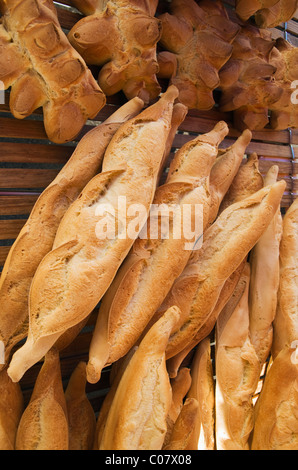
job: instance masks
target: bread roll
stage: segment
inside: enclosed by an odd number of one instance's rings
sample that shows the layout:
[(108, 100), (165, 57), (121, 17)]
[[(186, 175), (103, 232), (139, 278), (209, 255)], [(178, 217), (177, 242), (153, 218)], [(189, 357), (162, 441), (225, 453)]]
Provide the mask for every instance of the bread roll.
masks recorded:
[(298, 1), (296, 0), (236, 0), (236, 13), (243, 21), (247, 21), (252, 16), (254, 16), (256, 24), (261, 28), (273, 28), (280, 25), (281, 23), (289, 21), (294, 15), (298, 7)]
[(298, 379), (297, 350), (287, 346), (278, 353), (266, 375), (262, 390), (256, 405), (255, 425), (253, 435), (251, 450), (297, 450), (298, 446)]
[(67, 409), (69, 432), (69, 450), (92, 450), (95, 435), (96, 421), (95, 414), (91, 404), (86, 394), (86, 386), (87, 382), (86, 377), (86, 363), (81, 361), (74, 370), (69, 380), (65, 393), (65, 397)]
[(109, 96), (122, 90), (128, 99), (138, 96), (147, 103), (158, 97), (161, 89), (156, 77), (158, 66), (156, 55), (156, 46), (161, 34), (161, 23), (155, 16), (158, 0), (135, 1), (121, 0), (93, 1), (91, 6), (89, 1), (75, 0), (75, 6), (89, 16), (82, 19), (74, 25), (68, 35), (69, 40), (75, 49), (80, 53), (87, 63), (101, 66), (98, 81), (105, 94)]
[(29, 404), (26, 408), (21, 418), (17, 432), (16, 441), (16, 450), (69, 450), (69, 438), (66, 403), (62, 383), (59, 355), (57, 351), (53, 349), (46, 354), (45, 361), (37, 377)]
[(187, 398), (184, 403), (177, 419), (175, 423), (171, 434), (169, 443), (165, 446), (163, 450), (194, 450), (190, 445), (191, 435), (195, 425), (197, 418), (199, 405), (197, 400), (193, 398)]
[[(160, 163), (163, 157), (170, 128), (174, 101), (177, 96), (177, 89), (171, 86), (157, 103), (148, 108), (137, 117), (122, 125), (113, 138), (106, 151), (101, 173), (93, 178), (86, 186), (77, 200), (69, 207), (59, 226), (52, 249), (43, 259), (36, 272), (31, 285), (29, 303), (30, 324), (26, 342), (13, 356), (8, 372), (14, 381), (18, 381), (27, 369), (43, 357), (64, 332), (79, 323), (91, 313), (103, 296), (141, 229), (140, 224), (146, 220), (155, 192)], [(141, 203), (143, 211), (142, 219), (132, 231), (129, 224), (135, 224), (135, 215), (127, 212)], [(124, 197), (126, 208), (120, 207)]]
[(43, 107), (45, 130), (50, 140), (57, 143), (63, 143), (73, 140), (81, 130), (88, 118), (94, 118), (106, 102), (105, 96), (95, 80), (83, 59), (70, 44), (59, 23), (55, 6), (51, 0), (1, 0), (0, 7), (2, 14), (0, 29), (0, 79), (4, 84), (5, 89), (11, 87), (10, 102), (10, 108), (13, 115), (17, 118), (22, 119), (30, 115), (36, 108)]
[(249, 438), (254, 425), (253, 404), (252, 398), (255, 392), (260, 376), (260, 370), (258, 357), (250, 340), (249, 325), (249, 314), (248, 299), (250, 276), (250, 266), (247, 262), (243, 272), (242, 279), (245, 283), (245, 289), (237, 305), (232, 301), (229, 306), (229, 302), (219, 316), (216, 327), (216, 351), (215, 360), (216, 382), (216, 405), (215, 409), (216, 433), (216, 450), (249, 450)]
[[(129, 255), (122, 266), (102, 302), (98, 315), (96, 326), (91, 343), (87, 371), (88, 381), (94, 383), (98, 381), (103, 367), (116, 361), (134, 345), (170, 289), (173, 282), (182, 271), (188, 260), (195, 242), (202, 232), (209, 218), (209, 175), (217, 154), (218, 146), (228, 132), (228, 126), (220, 121), (210, 133), (199, 136), (186, 144), (177, 152), (171, 164), (166, 183), (157, 189), (153, 203), (158, 208), (164, 206), (169, 210), (168, 218), (160, 216), (157, 220), (158, 230), (154, 229), (154, 224), (151, 213), (145, 230), (135, 242)], [(188, 235), (185, 231), (185, 221), (190, 222), (188, 226), (194, 227), (196, 223), (196, 204), (201, 204), (203, 218), (197, 229), (196, 238), (187, 239)], [(191, 210), (187, 215), (185, 207), (188, 206)]]
[(240, 29), (238, 25), (230, 20), (226, 10), (221, 2), (200, 1), (199, 4), (193, 0), (173, 0), (170, 4), (170, 13), (164, 13), (159, 18), (162, 23), (162, 32), (160, 42), (161, 50), (158, 55), (159, 70), (158, 77), (169, 79), (171, 84), (175, 84), (179, 90), (179, 101), (189, 108), (206, 109), (211, 109), (215, 103), (212, 91), (219, 85), (219, 71), (231, 56), (233, 48), (232, 44)]
[(225, 282), (237, 268), (253, 247), (268, 226), (278, 208), (286, 186), (285, 181), (279, 181), (273, 185), (262, 189), (253, 195), (228, 207), (205, 233), (203, 245), (201, 249), (194, 253), (183, 272), (174, 283), (167, 297), (160, 308), (160, 312), (165, 311), (169, 305), (177, 305), (182, 313), (181, 320), (177, 329), (170, 338), (166, 353), (168, 359), (174, 356), (184, 349), (194, 338), (199, 330), (205, 324), (216, 305), (221, 291)]
[(38, 266), (44, 257), (52, 248), (58, 227), (66, 211), (89, 181), (99, 172), (105, 151), (112, 137), (124, 122), (133, 117), (141, 111), (143, 102), (137, 98), (127, 103), (115, 112), (103, 123), (86, 134), (79, 143), (68, 161), (51, 184), (43, 192), (39, 197), (27, 221), (10, 250), (0, 278), (0, 338), (5, 347), (6, 363), (12, 348), (28, 334), (28, 298), (31, 282)]
[(176, 307), (172, 307), (166, 313), (150, 330), (131, 359), (123, 374), (114, 397), (107, 419), (99, 450), (161, 450), (166, 432), (166, 419), (172, 402), (172, 398), (170, 382), (166, 368), (165, 357), (165, 351), (169, 336), (179, 317), (179, 311)]
[(15, 450), (15, 442), (17, 430), (23, 411), (24, 403), (22, 391), (19, 383), (13, 383), (7, 374), (6, 368), (0, 372), (0, 450)]
[(298, 199), (295, 200), (285, 214), (283, 221), (283, 233), (280, 248), (280, 280), (278, 293), (276, 314), (273, 326), (273, 334), (272, 355), (275, 359), (279, 352), (283, 349), (290, 346), (298, 340), (298, 264), (297, 260), (298, 256), (298, 232), (297, 228), (298, 220)]
[[(251, 276), (249, 294), (249, 306), (250, 338), (259, 359), (261, 368), (269, 356), (272, 344), (273, 328), (273, 322), (275, 317), (277, 304), (277, 295), (279, 284), (279, 250), (282, 233), (282, 219), (280, 206), (268, 227), (250, 253)], [(265, 186), (273, 184), (277, 179), (279, 168), (275, 165), (270, 168), (267, 174), (264, 181)]]
[(188, 391), (187, 398), (197, 399), (198, 405), (198, 413), (195, 421), (195, 425), (190, 439), (188, 448), (192, 450), (215, 450), (215, 388), (213, 368), (211, 356), (211, 349), (210, 338), (207, 337), (199, 343), (195, 352), (191, 365), (191, 378), (192, 380), (190, 390)]

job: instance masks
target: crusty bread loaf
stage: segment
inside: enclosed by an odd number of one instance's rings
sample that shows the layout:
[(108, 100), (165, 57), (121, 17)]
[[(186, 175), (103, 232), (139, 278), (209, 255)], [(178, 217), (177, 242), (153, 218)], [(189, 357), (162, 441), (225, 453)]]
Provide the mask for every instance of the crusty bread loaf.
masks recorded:
[(179, 326), (170, 338), (166, 353), (168, 359), (174, 356), (184, 349), (192, 341), (199, 330), (206, 322), (215, 307), (224, 284), (244, 259), (266, 229), (278, 208), (286, 186), (285, 181), (279, 181), (273, 185), (262, 189), (253, 195), (233, 205), (224, 210), (211, 227), (205, 232), (203, 245), (201, 249), (193, 253), (183, 272), (174, 283), (167, 297), (159, 309), (160, 313), (165, 311), (169, 305), (177, 305), (182, 313)]
[(289, 21), (294, 15), (298, 7), (298, 0), (236, 0), (236, 13), (243, 21), (247, 21), (252, 16), (254, 16), (256, 24), (261, 28), (273, 28), (280, 25), (281, 23)]
[(158, 66), (156, 55), (156, 46), (161, 34), (161, 23), (155, 16), (158, 0), (135, 1), (123, 0), (91, 1), (75, 0), (75, 6), (89, 16), (82, 19), (74, 25), (68, 35), (69, 40), (76, 50), (80, 53), (87, 63), (102, 66), (98, 78), (100, 86), (106, 95), (110, 96), (122, 90), (128, 99), (138, 96), (148, 103), (159, 95), (161, 88), (156, 77)]
[(188, 398), (196, 399), (198, 403), (198, 413), (195, 424), (188, 447), (191, 450), (215, 450), (215, 436), (214, 432), (215, 428), (215, 384), (213, 376), (214, 374), (211, 356), (211, 349), (210, 338), (208, 337), (199, 343), (191, 363), (191, 378), (192, 380), (190, 389), (187, 395)]
[(166, 313), (150, 330), (144, 338), (130, 361), (123, 374), (114, 397), (107, 419), (99, 450), (161, 450), (166, 432), (166, 420), (172, 401), (171, 385), (166, 368), (165, 351), (168, 339), (179, 317), (179, 309), (172, 307)]
[[(110, 285), (118, 269), (142, 228), (139, 221), (135, 230), (130, 230), (130, 223), (134, 223), (136, 215), (128, 211), (140, 203), (145, 212), (142, 216), (145, 222), (154, 196), (160, 164), (163, 157), (170, 127), (174, 102), (178, 93), (176, 87), (171, 87), (162, 96), (159, 101), (145, 110), (135, 118), (123, 124), (114, 136), (106, 151), (101, 173), (93, 178), (66, 212), (59, 226), (52, 249), (43, 259), (36, 272), (30, 288), (29, 307), (30, 320), (27, 341), (13, 356), (8, 372), (14, 381), (18, 381), (27, 369), (40, 360), (64, 332), (79, 323), (92, 312)], [(121, 204), (120, 196), (125, 199), (126, 208), (118, 210)], [(113, 224), (111, 233), (110, 228), (111, 219)]]
[(44, 362), (36, 380), (30, 401), (22, 416), (18, 427), (16, 439), (16, 450), (68, 450), (69, 446), (69, 438), (66, 403), (62, 383), (59, 354), (53, 349), (46, 354)]
[(199, 404), (195, 398), (187, 398), (183, 404), (182, 408), (176, 421), (173, 428), (168, 444), (164, 446), (164, 450), (168, 451), (169, 450), (194, 450), (190, 444), (192, 432), (195, 426), (197, 420)]
[(251, 450), (297, 450), (298, 446), (298, 370), (297, 357), (295, 354), (295, 350), (288, 346), (283, 349), (278, 354), (266, 375), (263, 387), (259, 398), (256, 405), (255, 416), (255, 422)]
[(52, 0), (1, 0), (0, 7), (3, 14), (0, 25), (0, 78), (6, 89), (11, 87), (10, 104), (11, 111), (16, 118), (23, 119), (39, 107), (43, 107), (45, 129), (49, 139), (57, 143), (63, 143), (74, 139), (80, 131), (88, 118), (94, 118), (106, 102), (105, 96), (95, 80), (83, 59), (70, 44), (59, 23), (55, 6)]
[(228, 149), (221, 151), (212, 168), (210, 176), (211, 208), (210, 206), (209, 220), (208, 225), (212, 224), (216, 218), (221, 204), (236, 176), (243, 161), (245, 152), (251, 140), (252, 136), (251, 130), (246, 129), (241, 135)]
[[(220, 121), (210, 133), (199, 136), (185, 144), (176, 154), (170, 166), (166, 183), (157, 189), (153, 203), (157, 208), (164, 206), (173, 208), (168, 218), (159, 216), (158, 221), (158, 231), (154, 229), (154, 224), (152, 216), (148, 218), (146, 229), (134, 244), (130, 253), (121, 267), (102, 302), (90, 347), (87, 371), (88, 382), (98, 382), (103, 367), (114, 362), (127, 353), (135, 343), (169, 291), (173, 282), (181, 273), (188, 260), (195, 242), (202, 233), (209, 219), (209, 175), (217, 154), (218, 146), (228, 132), (228, 125)], [(193, 239), (189, 239), (184, 226), (186, 220), (193, 222), (188, 226), (194, 227), (196, 223), (196, 204), (201, 204), (203, 221), (197, 228), (198, 232)], [(191, 213), (186, 214), (186, 206), (191, 207)]]
[(216, 402), (215, 411), (216, 433), (216, 450), (249, 450), (249, 438), (254, 425), (253, 398), (260, 376), (260, 369), (258, 357), (250, 341), (248, 296), (250, 279), (250, 266), (247, 262), (242, 277), (245, 283), (245, 288), (237, 305), (233, 301), (225, 307), (219, 316), (216, 326), (216, 350), (215, 361), (216, 383)]
[[(273, 329), (273, 322), (275, 317), (277, 304), (277, 295), (279, 284), (279, 250), (282, 233), (282, 217), (280, 207), (279, 207), (276, 214), (273, 218), (268, 227), (257, 243), (251, 251), (249, 260), (251, 268), (251, 274), (249, 296), (249, 324), (251, 342), (257, 354), (262, 368), (270, 353), (272, 343)], [(264, 182), (264, 186), (274, 184), (277, 180), (279, 170), (278, 166), (274, 165), (270, 169), (265, 177)]]
[(86, 386), (87, 382), (86, 377), (86, 363), (80, 361), (72, 373), (65, 391), (65, 397), (67, 409), (69, 436), (69, 450), (92, 450), (95, 435), (96, 421), (94, 410), (86, 394)]
[(7, 374), (6, 368), (0, 372), (0, 450), (15, 450), (15, 442), (17, 430), (23, 411), (24, 403), (22, 391), (19, 383), (13, 383)]
[(57, 230), (62, 218), (70, 205), (75, 200), (86, 185), (100, 170), (105, 151), (112, 137), (124, 122), (138, 114), (142, 110), (143, 102), (136, 97), (113, 113), (106, 121), (90, 131), (82, 138), (68, 161), (51, 184), (43, 192), (39, 197), (27, 221), (10, 250), (1, 275), (0, 282), (0, 340), (4, 343), (7, 362), (12, 347), (27, 335), (28, 327), (28, 298), (31, 282), (38, 266), (46, 254), (52, 249)]
[(283, 221), (283, 233), (280, 248), (280, 280), (278, 294), (276, 315), (274, 322), (272, 353), (274, 359), (280, 351), (286, 347), (290, 347), (293, 342), (297, 342), (298, 338), (298, 264), (297, 260), (298, 256), (298, 199), (295, 200), (285, 214)]
[(230, 20), (223, 4), (219, 1), (212, 2), (203, 0), (199, 2), (192, 0), (172, 0), (170, 7), (171, 14), (165, 13), (159, 17), (162, 23), (162, 35), (159, 43), (163, 50), (158, 55), (159, 70), (158, 77), (170, 79), (170, 83), (175, 84), (179, 90), (179, 101), (190, 108), (211, 109), (215, 103), (212, 91), (219, 85), (219, 77), (218, 72), (231, 56), (233, 48), (232, 43), (240, 29), (238, 25)]
[(182, 367), (177, 374), (170, 382), (172, 390), (172, 399), (171, 406), (167, 418), (167, 431), (163, 443), (163, 449), (170, 441), (171, 437), (174, 426), (181, 411), (183, 406), (184, 400), (191, 385), (191, 380), (190, 369), (186, 367)]
[(247, 159), (244, 164), (240, 167), (233, 181), (224, 197), (219, 209), (219, 213), (220, 213), (232, 204), (242, 200), (258, 191), (263, 188), (264, 184), (263, 177), (259, 170), (259, 162), (257, 153), (252, 153)]

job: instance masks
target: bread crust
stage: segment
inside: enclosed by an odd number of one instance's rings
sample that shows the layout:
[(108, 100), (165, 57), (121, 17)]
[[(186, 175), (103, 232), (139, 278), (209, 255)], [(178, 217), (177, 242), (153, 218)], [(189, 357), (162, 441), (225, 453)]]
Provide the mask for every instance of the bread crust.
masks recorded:
[(1, 396), (0, 404), (0, 450), (15, 450), (15, 443), (18, 426), (24, 409), (24, 401), (22, 391), (19, 383), (13, 383), (7, 374), (6, 368), (0, 372), (0, 398)]

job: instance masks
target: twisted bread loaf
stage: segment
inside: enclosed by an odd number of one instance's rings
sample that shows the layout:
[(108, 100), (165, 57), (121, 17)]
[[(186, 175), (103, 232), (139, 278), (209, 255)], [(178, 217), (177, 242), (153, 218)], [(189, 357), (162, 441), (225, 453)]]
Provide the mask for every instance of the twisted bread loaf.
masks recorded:
[(0, 79), (4, 84), (5, 89), (12, 87), (10, 99), (10, 110), (16, 118), (23, 119), (39, 107), (43, 106), (45, 130), (50, 140), (57, 143), (63, 143), (74, 139), (80, 131), (88, 118), (94, 118), (106, 102), (105, 97), (82, 58), (70, 44), (60, 26), (55, 7), (52, 0), (1, 0), (0, 5), (3, 14), (0, 25)]

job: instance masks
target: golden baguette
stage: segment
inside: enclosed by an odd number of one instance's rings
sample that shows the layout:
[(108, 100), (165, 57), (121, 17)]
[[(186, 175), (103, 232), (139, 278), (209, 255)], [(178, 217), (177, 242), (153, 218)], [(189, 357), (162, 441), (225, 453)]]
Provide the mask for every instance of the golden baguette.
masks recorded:
[(73, 154), (54, 180), (43, 192), (39, 197), (27, 221), (10, 250), (3, 269), (0, 280), (0, 340), (4, 343), (7, 362), (12, 347), (27, 335), (28, 329), (28, 298), (31, 282), (38, 266), (44, 257), (52, 248), (58, 227), (62, 218), (70, 205), (78, 196), (87, 183), (99, 172), (106, 148), (115, 133), (124, 122), (138, 114), (143, 106), (143, 102), (137, 98), (127, 103), (115, 112), (103, 123), (86, 134), (78, 144)]
[(69, 433), (69, 450), (92, 450), (94, 439), (96, 424), (95, 414), (91, 404), (86, 394), (86, 386), (87, 382), (86, 377), (86, 363), (80, 361), (72, 373), (65, 391), (65, 397), (67, 410)]
[[(162, 96), (159, 101), (134, 118), (123, 124), (115, 134), (106, 150), (101, 173), (96, 176), (87, 184), (78, 198), (67, 210), (58, 228), (52, 250), (44, 257), (35, 274), (30, 288), (29, 307), (30, 322), (26, 343), (13, 355), (8, 372), (14, 381), (19, 381), (28, 368), (39, 361), (65, 331), (79, 323), (91, 313), (105, 293), (138, 234), (138, 230), (130, 230), (130, 223), (134, 221), (134, 216), (128, 213), (130, 207), (141, 204), (147, 216), (154, 196), (160, 164), (163, 157), (172, 119), (173, 104), (178, 94), (176, 87), (171, 87)], [(125, 199), (126, 209), (119, 210), (119, 196)], [(109, 224), (112, 220), (113, 234), (109, 230)], [(103, 208), (105, 212), (101, 214)]]
[(170, 338), (166, 354), (168, 359), (174, 356), (184, 349), (194, 338), (199, 330), (205, 324), (215, 307), (224, 284), (244, 259), (266, 229), (277, 210), (287, 184), (283, 181), (279, 181), (273, 185), (262, 189), (253, 195), (237, 203), (233, 204), (225, 210), (205, 233), (203, 245), (201, 249), (193, 254), (182, 274), (174, 283), (167, 297), (159, 309), (160, 313), (165, 311), (169, 305), (177, 305), (182, 313), (181, 320), (177, 329)]
[(255, 422), (251, 450), (297, 450), (298, 446), (298, 369), (297, 350), (287, 346), (281, 350), (274, 360), (266, 375), (261, 393), (256, 404), (255, 417)]
[[(259, 358), (261, 368), (269, 356), (272, 344), (273, 330), (273, 322), (276, 314), (277, 300), (277, 295), (279, 284), (279, 255), (280, 243), (282, 235), (282, 218), (280, 206), (268, 227), (257, 243), (251, 251), (249, 260), (251, 268), (251, 273), (249, 299), (250, 335), (252, 343)], [(265, 177), (264, 182), (265, 186), (273, 184), (277, 179), (279, 168), (274, 164), (270, 169)]]
[(22, 416), (18, 427), (16, 439), (16, 450), (69, 450), (69, 438), (66, 403), (63, 388), (61, 375), (59, 353), (53, 349), (46, 354), (44, 362), (36, 380), (30, 401)]
[[(201, 204), (203, 220), (197, 236), (201, 235), (209, 217), (209, 175), (217, 154), (219, 144), (228, 133), (228, 128), (225, 122), (219, 122), (209, 134), (199, 136), (186, 144), (177, 152), (171, 164), (167, 180), (165, 184), (157, 189), (153, 203), (158, 207), (174, 207), (166, 222), (168, 225), (163, 236), (160, 235), (162, 228), (162, 217), (158, 218), (158, 232), (151, 233), (151, 228), (154, 224), (149, 216), (146, 229), (134, 244), (130, 253), (121, 267), (102, 302), (98, 315), (97, 321), (90, 347), (87, 371), (88, 381), (94, 383), (98, 381), (103, 367), (114, 362), (127, 353), (136, 342), (146, 326), (167, 294), (177, 276), (181, 273), (189, 258), (195, 239), (188, 240), (184, 232), (185, 213), (192, 227), (196, 224), (196, 205)], [(186, 206), (191, 207), (191, 214), (186, 214)], [(181, 217), (181, 211), (185, 211)]]
[(294, 343), (298, 341), (298, 228), (298, 199), (296, 199), (287, 211), (283, 220), (283, 233), (280, 248), (280, 280), (278, 294), (276, 315), (273, 325), (273, 334), (272, 355), (274, 359), (283, 348), (289, 347)]
[(198, 412), (194, 427), (189, 442), (189, 448), (193, 450), (215, 450), (215, 435), (214, 431), (215, 427), (215, 384), (213, 376), (214, 375), (211, 354), (211, 347), (209, 336), (199, 343), (190, 366), (192, 383), (186, 398), (193, 398), (197, 400), (198, 404)]
[(168, 339), (179, 317), (179, 309), (171, 307), (166, 313), (151, 329), (146, 335), (130, 361), (123, 374), (114, 397), (107, 419), (100, 446), (100, 450), (161, 450), (166, 432), (166, 421), (172, 400), (172, 395), (169, 377), (166, 369), (165, 352)]
[(22, 391), (19, 383), (13, 383), (7, 374), (6, 368), (0, 372), (0, 450), (15, 450), (15, 443), (18, 426), (23, 412), (24, 402)]
[(184, 403), (177, 419), (175, 423), (171, 434), (169, 443), (165, 446), (164, 446), (163, 450), (195, 450), (190, 443), (193, 429), (194, 429), (198, 414), (198, 409), (199, 405), (198, 401), (194, 398), (187, 398)]
[(216, 381), (216, 404), (215, 408), (216, 436), (216, 450), (249, 450), (249, 438), (254, 425), (253, 398), (260, 376), (260, 370), (258, 357), (250, 340), (249, 325), (249, 314), (248, 299), (250, 276), (250, 266), (247, 262), (242, 277), (245, 283), (245, 289), (237, 305), (233, 302), (227, 304), (217, 321), (216, 330), (216, 346), (215, 359)]

